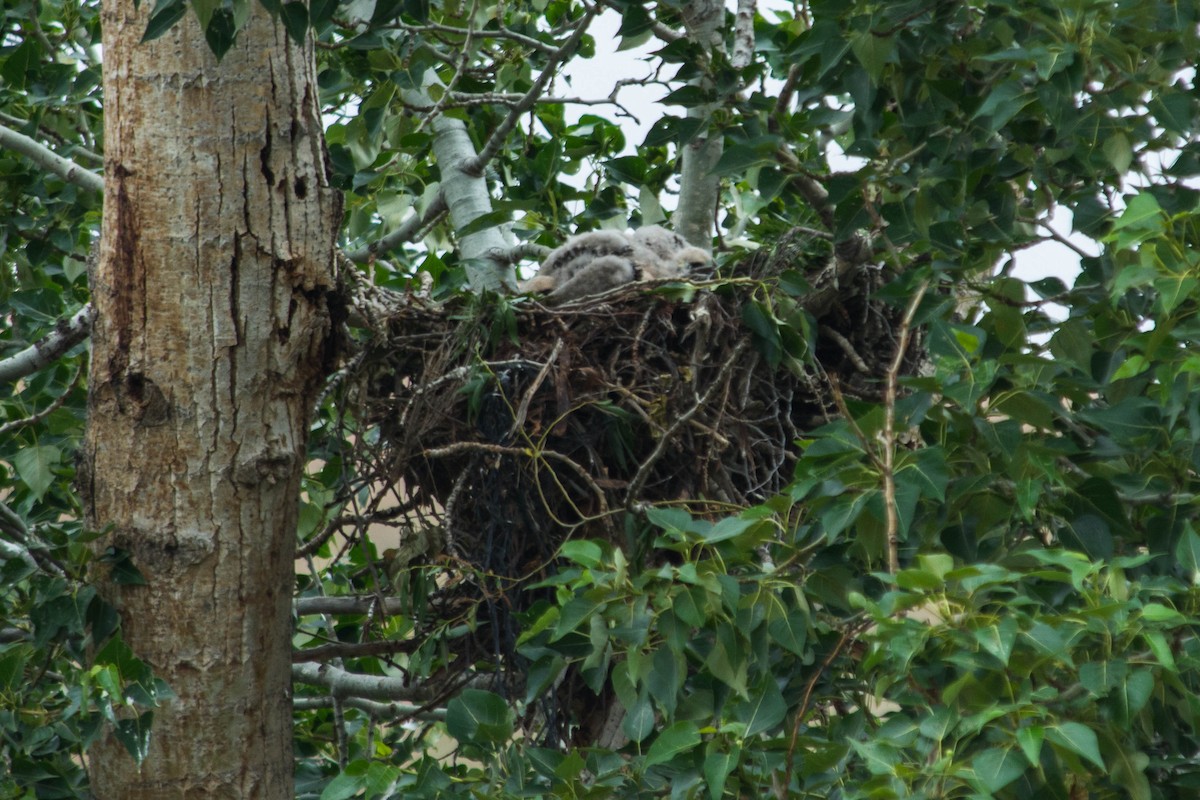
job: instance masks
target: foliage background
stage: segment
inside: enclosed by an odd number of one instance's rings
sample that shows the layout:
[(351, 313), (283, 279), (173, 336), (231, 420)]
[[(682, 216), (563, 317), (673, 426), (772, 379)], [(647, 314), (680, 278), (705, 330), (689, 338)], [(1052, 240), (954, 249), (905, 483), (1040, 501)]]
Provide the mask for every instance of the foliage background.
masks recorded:
[[(789, 489), (719, 520), (692, 516), (685, 505), (657, 507), (623, 521), (636, 548), (579, 538), (564, 545), (544, 597), (520, 622), (524, 678), (515, 690), (485, 683), (436, 699), (411, 691), (455, 658), (459, 631), (449, 626), (400, 657), (339, 656), (335, 669), (393, 680), (370, 698), (297, 682), (297, 795), (308, 797), (531, 796), (1189, 798), (1198, 790), (1196, 470), (1200, 407), (1197, 379), (1197, 8), (1173, 2), (813, 2), (756, 17), (754, 58), (737, 68), (732, 40), (713, 50), (677, 34), (652, 56), (664, 83), (662, 116), (632, 156), (609, 106), (568, 123), (562, 102), (538, 102), (509, 119), (543, 71), (596, 52), (588, 35), (563, 52), (571, 31), (600, 7), (557, 1), (532, 3), (287, 3), (276, 8), (297, 36), (309, 25), (324, 44), (321, 78), (330, 156), (347, 208), (343, 247), (381, 287), (405, 289), (430, 275), (437, 299), (463, 293), (469, 268), (456, 245), (478, 230), (506, 230), (512, 244), (554, 245), (574, 231), (658, 222), (683, 147), (705, 130), (722, 137), (719, 263), (734, 277), (747, 249), (806, 227), (820, 255), (869, 231), (885, 299), (914, 312), (930, 367), (881, 399), (847, 399), (842, 417), (803, 438)], [(83, 347), (0, 390), (3, 626), (0, 630), (0, 796), (84, 797), (78, 757), (103, 724), (119, 724), (131, 753), (142, 752), (153, 707), (170, 694), (121, 643), (117, 623), (85, 582), (92, 563), (70, 478), (84, 414)], [(48, 170), (7, 142), (0, 154), (3, 213), (0, 355), (37, 341), (87, 300), (86, 256), (99, 221), (99, 195)], [(95, 171), (102, 151), (97, 8), (76, 2), (6, 3), (0, 46), (0, 123)], [(389, 594), (402, 600), (397, 613), (299, 617), (296, 645), (402, 640), (420, 619), (419, 597), (436, 563), (380, 578), (386, 558), (370, 540), (321, 543), (296, 588), (305, 597)], [(439, 215), (432, 115), (401, 94), (424, 89), (445, 118), (461, 121), (485, 163), (492, 212), (457, 227)], [(352, 507), (358, 487), (343, 458), (346, 432), (370, 438), (339, 410), (333, 391), (314, 430), (300, 544)], [(538, 696), (569, 668), (621, 708), (621, 740), (575, 746), (538, 738)], [(1075, 232), (1091, 240), (1074, 283), (1013, 277), (1012, 255), (1056, 235), (1044, 222), (1053, 209), (1070, 211)], [(779, 311), (785, 287), (766, 280), (752, 300), (762, 351), (815, 334)], [(681, 3), (610, 2), (628, 42), (681, 29)], [(215, 50), (231, 46), (239, 5), (197, 5)], [(828, 166), (832, 146), (861, 160), (841, 173)], [(162, 27), (183, 15), (182, 3), (160, 3)], [(898, 570), (889, 569), (889, 533), (896, 532)]]

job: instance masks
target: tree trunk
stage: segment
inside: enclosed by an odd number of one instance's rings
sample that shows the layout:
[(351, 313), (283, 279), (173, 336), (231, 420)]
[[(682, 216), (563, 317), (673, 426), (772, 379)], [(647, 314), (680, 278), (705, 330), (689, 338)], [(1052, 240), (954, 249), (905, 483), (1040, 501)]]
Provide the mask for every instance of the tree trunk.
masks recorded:
[(106, 171), (101, 253), (91, 289), (96, 307), (87, 432), (79, 476), (89, 527), (108, 531), (99, 545), (127, 551), (149, 585), (123, 585), (99, 576), (100, 591), (121, 611), (124, 640), (178, 696), (156, 712), (149, 753), (140, 769), (110, 733), (88, 751), (92, 791), (101, 800), (152, 798), (289, 798), (293, 797), (290, 680), (292, 562), (298, 493), (311, 405), (333, 359), (330, 311), (334, 238), (340, 210), (328, 182), (311, 44), (299, 48), (256, 1), (235, 45), (218, 64), (191, 13), (160, 39), (140, 44), (153, 3), (106, 0), (103, 11)]

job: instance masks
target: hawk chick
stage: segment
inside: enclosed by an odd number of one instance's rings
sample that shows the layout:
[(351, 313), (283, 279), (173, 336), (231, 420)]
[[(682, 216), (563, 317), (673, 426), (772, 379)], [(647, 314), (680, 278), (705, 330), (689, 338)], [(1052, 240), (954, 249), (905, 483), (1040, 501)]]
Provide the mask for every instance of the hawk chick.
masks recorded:
[(629, 235), (613, 231), (597, 231), (576, 235), (548, 255), (535, 277), (521, 284), (521, 292), (548, 292), (548, 302), (560, 303), (603, 292), (621, 285), (640, 280), (659, 280), (685, 277), (693, 270), (707, 265), (710, 261), (709, 255), (699, 248), (691, 246), (679, 235), (657, 226), (646, 226)]

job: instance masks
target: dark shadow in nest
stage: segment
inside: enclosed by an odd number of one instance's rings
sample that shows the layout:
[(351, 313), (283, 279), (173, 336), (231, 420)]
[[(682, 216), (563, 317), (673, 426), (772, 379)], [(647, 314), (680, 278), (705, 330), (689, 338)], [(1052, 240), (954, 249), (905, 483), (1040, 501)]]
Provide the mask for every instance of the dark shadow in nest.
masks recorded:
[[(429, 608), (459, 609), (466, 595), (479, 604), (477, 631), (450, 672), (466, 674), (481, 663), (510, 664), (509, 677), (490, 686), (520, 694), (515, 646), (520, 616), (538, 597), (521, 586), (546, 577), (565, 538), (597, 535), (629, 548), (621, 513), (659, 502), (686, 503), (695, 515), (759, 502), (786, 486), (792, 475), (796, 439), (836, 415), (830, 382), (848, 396), (878, 398), (895, 346), (894, 329), (902, 311), (871, 298), (881, 280), (879, 270), (824, 257), (818, 269), (803, 270), (804, 241), (786, 238), (772, 253), (751, 258), (738, 273), (749, 277), (695, 287), (634, 285), (571, 305), (549, 308), (529, 300), (472, 307), (408, 307), (392, 317), (364, 354), (350, 383), (360, 387), (360, 420), (379, 429), (379, 446), (361, 449), (360, 475), (371, 474), (401, 495), (403, 507), (437, 522), (440, 551), (405, 554), (411, 563), (443, 563), (460, 578), (443, 582)], [(792, 270), (792, 286), (807, 283), (806, 291), (774, 309), (803, 310), (817, 344), (807, 360), (783, 358), (758, 312), (746, 311), (767, 296), (763, 285)], [(631, 561), (654, 557), (643, 543)]]

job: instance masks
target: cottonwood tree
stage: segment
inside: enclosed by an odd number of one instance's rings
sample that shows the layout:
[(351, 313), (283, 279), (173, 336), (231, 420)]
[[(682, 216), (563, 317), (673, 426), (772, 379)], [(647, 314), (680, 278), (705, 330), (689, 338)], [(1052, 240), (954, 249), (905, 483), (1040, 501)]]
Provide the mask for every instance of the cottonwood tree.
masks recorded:
[[(1195, 793), (1197, 672), (1196, 383), (1196, 10), (1183, 4), (1121, 3), (807, 3), (776, 9), (696, 3), (322, 3), (143, 8), (128, 26), (106, 11), (102, 104), (97, 8), (69, 3), (5, 9), (0, 69), (5, 217), (3, 408), (5, 628), (0, 633), (0, 681), (13, 710), (0, 718), (8, 795), (82, 796), (84, 757), (99, 797), (205, 784), (217, 795), (287, 793), (288, 740), (295, 745), (295, 794), (323, 798), (408, 796), (1189, 797)], [(510, 296), (515, 275), (573, 232), (659, 223), (665, 218), (718, 255), (717, 277), (555, 310)], [(593, 25), (618, 14), (621, 44), (654, 42), (644, 83), (663, 89), (657, 120), (633, 153), (625, 151), (623, 84), (606, 98), (577, 96), (561, 71), (568, 61), (605, 69)], [(1015, 266), (1022, 251), (1049, 242), (1080, 271), (1022, 280)], [(285, 616), (292, 534), (299, 544), (294, 623)], [(285, 661), (294, 630), (293, 716), (285, 714)], [(327, 177), (345, 203), (338, 253)], [(90, 360), (87, 437), (81, 371)], [(85, 254), (103, 229), (90, 282)]]

